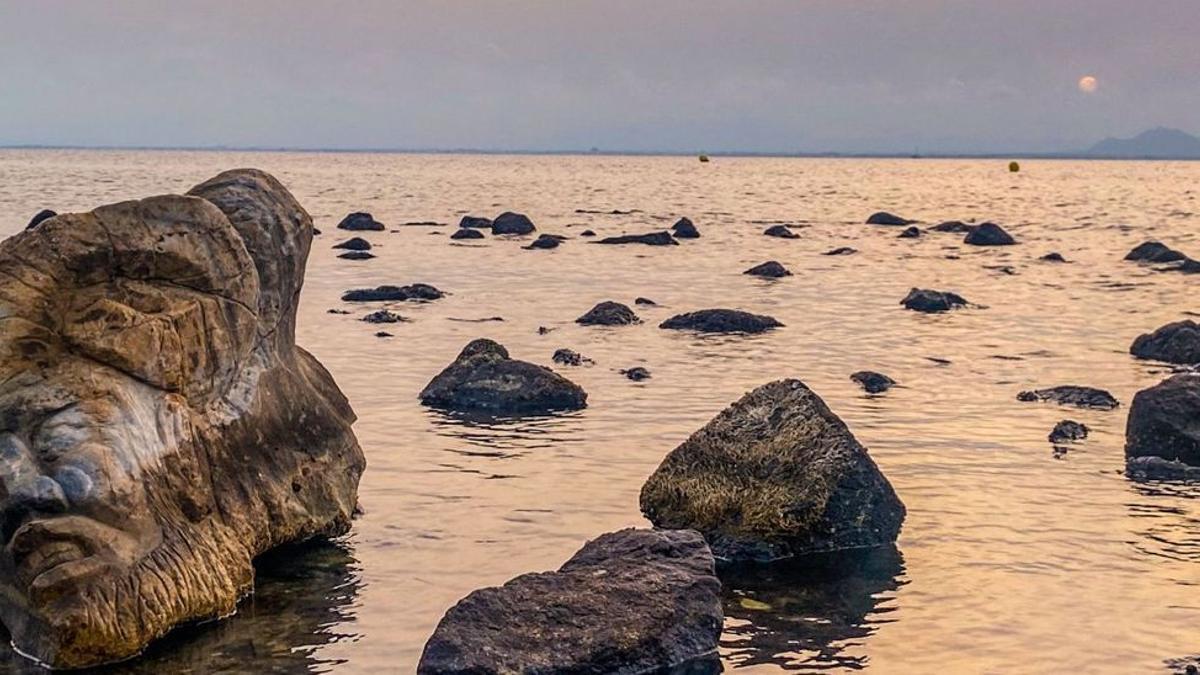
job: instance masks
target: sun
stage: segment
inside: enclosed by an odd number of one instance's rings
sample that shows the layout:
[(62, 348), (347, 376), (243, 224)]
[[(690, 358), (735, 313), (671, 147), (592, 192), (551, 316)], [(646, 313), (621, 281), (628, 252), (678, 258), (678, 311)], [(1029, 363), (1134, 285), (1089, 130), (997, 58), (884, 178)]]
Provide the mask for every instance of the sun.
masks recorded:
[(1096, 77), (1091, 75), (1085, 75), (1078, 80), (1078, 87), (1081, 92), (1089, 94), (1096, 92), (1098, 88), (1099, 83)]

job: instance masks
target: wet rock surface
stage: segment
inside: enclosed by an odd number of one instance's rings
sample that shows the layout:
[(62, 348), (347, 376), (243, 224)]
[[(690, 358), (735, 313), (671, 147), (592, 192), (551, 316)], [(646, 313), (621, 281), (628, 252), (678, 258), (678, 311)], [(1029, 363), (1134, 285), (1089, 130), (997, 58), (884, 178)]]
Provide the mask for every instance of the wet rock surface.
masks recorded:
[(949, 311), (956, 308), (965, 306), (969, 304), (965, 298), (952, 292), (913, 288), (901, 302), (906, 309), (926, 313), (937, 313)]
[(690, 673), (717, 673), (720, 669), (714, 658), (723, 622), (720, 588), (711, 551), (697, 532), (630, 529), (604, 535), (587, 544), (557, 571), (522, 575), (501, 586), (474, 591), (449, 610), (426, 645), (417, 670), (420, 675), (443, 675), (473, 673), (605, 674), (626, 675), (682, 671), (674, 669), (699, 659), (712, 663), (687, 669)]
[(777, 261), (768, 261), (746, 270), (742, 274), (770, 278), (780, 278), (793, 275), (787, 268)]
[(1130, 348), (1130, 354), (1141, 359), (1150, 359), (1175, 364), (1188, 365), (1200, 363), (1200, 325), (1190, 319), (1165, 325), (1151, 333), (1142, 335), (1135, 339)]
[(1051, 402), (1063, 405), (1085, 408), (1108, 410), (1117, 408), (1120, 404), (1109, 392), (1092, 387), (1071, 385), (1064, 385), (1050, 388), (1028, 391), (1023, 391), (1018, 394), (1017, 399), (1026, 402)]
[(484, 239), (485, 237), (484, 233), (479, 230), (472, 227), (462, 227), (450, 235), (451, 240)]
[(445, 293), (430, 285), (420, 283), (403, 286), (385, 285), (370, 289), (354, 289), (343, 294), (341, 300), (348, 302), (404, 301), (432, 301), (444, 297)]
[(19, 650), (57, 668), (77, 668), (130, 658), (177, 625), (228, 616), (253, 585), (253, 558), (282, 544), (346, 532), (365, 460), (351, 429), (354, 413), (326, 370), (295, 343), (296, 304), (313, 235), (310, 217), (281, 184), (264, 172), (243, 170), (222, 173), (187, 193), (112, 204), (87, 213), (59, 215), (0, 244), (0, 418), (0, 465), (6, 546), (0, 550), (0, 616)]
[(422, 403), (432, 407), (454, 410), (479, 410), (502, 414), (518, 414), (580, 409), (586, 407), (587, 395), (581, 387), (545, 367), (511, 358), (505, 348), (492, 340), (480, 338), (469, 343), (452, 363), (434, 378), (418, 395)]
[(870, 371), (859, 371), (850, 375), (850, 379), (860, 385), (868, 394), (876, 394), (885, 392), (897, 384), (895, 380), (881, 373)]
[(784, 325), (771, 316), (754, 314), (740, 310), (724, 309), (708, 309), (676, 315), (661, 323), (659, 327), (663, 329), (686, 330), (709, 333), (762, 333)]
[(1200, 375), (1188, 373), (1173, 376), (1154, 386), (1139, 392), (1134, 397), (1127, 420), (1125, 453), (1127, 459), (1152, 457), (1200, 468)]
[(888, 212), (876, 212), (868, 217), (866, 223), (870, 224), (892, 226), (907, 226), (917, 221), (910, 220), (893, 214)]
[(764, 235), (772, 237), (788, 239), (798, 239), (800, 236), (787, 226), (785, 225), (774, 225), (765, 229), (763, 233)]
[(631, 308), (621, 303), (610, 301), (604, 301), (596, 305), (586, 313), (574, 321), (579, 324), (589, 326), (617, 326), (637, 324), (642, 322)]
[(1086, 425), (1072, 420), (1062, 420), (1056, 424), (1048, 436), (1048, 440), (1052, 443), (1060, 443), (1083, 440), (1087, 438), (1090, 430)]
[(354, 212), (347, 215), (337, 226), (338, 229), (353, 231), (382, 231), (386, 229), (384, 225), (374, 219), (370, 213), (364, 212)]
[(964, 239), (965, 244), (980, 246), (1001, 246), (1016, 245), (1016, 241), (1011, 235), (998, 225), (991, 223), (983, 223), (969, 231)]
[(512, 212), (505, 212), (495, 218), (492, 222), (492, 231), (493, 235), (525, 235), (534, 232), (536, 228), (531, 220), (524, 214)]
[(652, 233), (624, 235), (604, 238), (592, 243), (610, 245), (641, 244), (655, 246), (667, 246), (678, 245), (678, 241), (668, 232), (662, 231)]
[(641, 489), (641, 510), (657, 527), (694, 529), (702, 533), (718, 558), (733, 561), (767, 561), (815, 553), (894, 544), (906, 512), (890, 484), (846, 426), (817, 395), (798, 380), (780, 380), (760, 387), (742, 397), (670, 453)]
[(680, 239), (693, 239), (701, 236), (694, 224), (689, 218), (683, 217), (678, 220), (671, 228), (674, 236)]

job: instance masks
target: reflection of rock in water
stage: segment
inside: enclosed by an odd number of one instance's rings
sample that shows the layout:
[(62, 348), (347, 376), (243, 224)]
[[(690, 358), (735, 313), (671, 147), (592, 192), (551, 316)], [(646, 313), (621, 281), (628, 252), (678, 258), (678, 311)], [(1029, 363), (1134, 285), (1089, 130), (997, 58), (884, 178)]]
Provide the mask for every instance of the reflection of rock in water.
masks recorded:
[(874, 632), (891, 608), (884, 605), (891, 593), (903, 585), (903, 560), (895, 546), (876, 549), (829, 554), (769, 565), (733, 567), (719, 571), (724, 587), (726, 624), (721, 646), (727, 662), (738, 667), (773, 664), (787, 670), (816, 670), (861, 669), (867, 666), (867, 657), (860, 653), (845, 653)]
[[(354, 621), (353, 604), (360, 588), (357, 562), (345, 548), (327, 542), (284, 547), (268, 553), (256, 561), (255, 593), (238, 604), (238, 614), (224, 621), (181, 628), (154, 644), (140, 657), (123, 664), (77, 672), (98, 675), (122, 675), (238, 673), (306, 673), (326, 671), (333, 663), (318, 656), (319, 647), (353, 637), (342, 624)], [(6, 647), (0, 653), (0, 672), (27, 675), (48, 673)], [(6, 634), (2, 643), (9, 644)]]
[(1184, 578), (1191, 578), (1190, 566), (1200, 560), (1200, 519), (1197, 515), (1196, 500), (1200, 498), (1200, 483), (1192, 481), (1153, 479), (1128, 476), (1130, 489), (1138, 498), (1127, 502), (1127, 508), (1133, 525), (1132, 532), (1137, 537), (1129, 542), (1140, 553), (1160, 559), (1186, 563), (1188, 567), (1180, 568), (1185, 574)]

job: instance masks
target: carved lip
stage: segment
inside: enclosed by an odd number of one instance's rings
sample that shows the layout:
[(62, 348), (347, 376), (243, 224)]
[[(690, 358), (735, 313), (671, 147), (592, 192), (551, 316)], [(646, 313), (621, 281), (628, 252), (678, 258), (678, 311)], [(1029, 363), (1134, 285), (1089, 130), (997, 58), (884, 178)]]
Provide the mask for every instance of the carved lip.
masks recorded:
[(18, 578), (32, 589), (55, 585), (92, 573), (104, 564), (95, 557), (108, 548), (105, 536), (112, 528), (87, 517), (74, 515), (32, 519), (17, 530), (7, 548), (12, 558)]

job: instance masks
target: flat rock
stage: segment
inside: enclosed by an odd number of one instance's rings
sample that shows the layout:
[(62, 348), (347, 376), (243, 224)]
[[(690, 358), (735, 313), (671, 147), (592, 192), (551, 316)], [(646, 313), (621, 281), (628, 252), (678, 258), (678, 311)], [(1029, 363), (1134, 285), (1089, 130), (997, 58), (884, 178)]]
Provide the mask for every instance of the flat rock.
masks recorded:
[(857, 253), (856, 249), (849, 247), (838, 247), (825, 252), (821, 255), (832, 256), (851, 255)]
[(491, 229), (493, 226), (493, 221), (487, 218), (468, 215), (464, 215), (461, 219), (459, 225), (459, 229)]
[[(716, 673), (721, 669), (715, 655), (723, 624), (723, 611), (712, 552), (697, 532), (630, 529), (604, 535), (586, 545), (557, 571), (522, 575), (501, 586), (474, 591), (447, 612), (426, 644), (417, 669), (418, 675), (512, 674), (567, 675), (599, 674), (630, 675), (673, 672)], [(685, 666), (698, 660), (708, 661), (709, 666)]]
[(461, 227), (449, 236), (453, 240), (480, 239), (484, 239), (485, 235), (478, 229), (470, 227)]
[(780, 263), (776, 261), (768, 261), (746, 270), (742, 274), (770, 278), (779, 278), (793, 275), (790, 271)]
[(762, 333), (785, 325), (770, 316), (753, 314), (745, 311), (727, 309), (706, 309), (674, 316), (661, 323), (659, 327), (663, 329), (686, 330), (708, 333)]
[(963, 240), (965, 244), (980, 246), (1005, 246), (1017, 244), (1016, 240), (1002, 228), (994, 223), (987, 222), (977, 226), (968, 232)]
[(1060, 443), (1083, 440), (1087, 438), (1090, 430), (1086, 425), (1072, 420), (1062, 420), (1056, 424), (1048, 436), (1048, 440), (1052, 443)]
[(1107, 391), (1091, 387), (1071, 385), (1065, 385), (1044, 389), (1019, 392), (1017, 400), (1028, 402), (1053, 402), (1058, 404), (1084, 408), (1107, 410), (1116, 409), (1120, 403)]
[(341, 259), (361, 261), (364, 260), (374, 259), (376, 256), (368, 251), (351, 250), (340, 254), (337, 257)]
[(970, 304), (961, 296), (950, 292), (913, 288), (900, 303), (907, 309), (927, 313), (937, 313), (949, 311), (958, 307), (962, 307)]
[(867, 393), (876, 394), (885, 392), (897, 383), (893, 379), (883, 374), (872, 371), (859, 371), (850, 375), (850, 379), (860, 385)]
[(689, 239), (698, 238), (701, 236), (698, 230), (690, 219), (683, 217), (678, 220), (672, 227), (674, 237), (681, 239)]
[(342, 300), (348, 302), (403, 301), (431, 301), (444, 297), (445, 293), (430, 285), (421, 283), (403, 286), (385, 285), (369, 289), (356, 289), (348, 291), (342, 295)]
[(670, 453), (641, 489), (640, 508), (656, 527), (700, 530), (718, 558), (731, 561), (767, 561), (815, 553), (889, 545), (896, 541), (906, 510), (883, 475), (846, 426), (815, 393), (798, 380), (780, 380), (760, 387), (739, 399)]
[(790, 239), (797, 239), (801, 237), (785, 225), (774, 225), (765, 229), (763, 233), (764, 235), (772, 237)]
[(1174, 364), (1189, 365), (1200, 363), (1200, 325), (1191, 320), (1184, 320), (1162, 326), (1153, 332), (1139, 336), (1131, 345), (1130, 352), (1133, 356), (1143, 359), (1150, 359)]
[(596, 305), (585, 314), (576, 319), (577, 324), (592, 326), (613, 326), (637, 324), (641, 322), (633, 310), (624, 304), (612, 301), (604, 301)]
[(1175, 375), (1154, 386), (1137, 393), (1132, 402), (1126, 428), (1125, 454), (1127, 459), (1154, 457), (1164, 460), (1179, 462), (1195, 467), (1200, 467), (1200, 375), (1190, 374)]
[(355, 251), (368, 251), (372, 249), (372, 245), (366, 240), (359, 237), (355, 237), (334, 245), (332, 249), (341, 249)]
[(532, 222), (526, 215), (512, 212), (505, 212), (495, 218), (492, 223), (492, 231), (493, 235), (525, 235), (533, 232), (537, 229)]
[(893, 226), (907, 226), (916, 222), (887, 212), (877, 212), (868, 217), (866, 224)]
[(354, 212), (347, 215), (337, 226), (338, 229), (353, 231), (382, 231), (386, 229), (383, 224), (375, 220), (371, 214), (366, 212)]
[(33, 216), (26, 226), (25, 230), (30, 230), (35, 228), (43, 222), (58, 215), (55, 211), (48, 209), (43, 209)]
[(641, 244), (655, 246), (665, 246), (678, 245), (678, 241), (668, 232), (663, 231), (644, 234), (623, 235), (604, 238), (592, 243), (601, 244), (615, 245), (632, 244)]
[(1125, 256), (1124, 260), (1139, 262), (1164, 263), (1177, 262), (1187, 260), (1187, 255), (1172, 249), (1158, 241), (1147, 241), (1134, 248)]
[(587, 395), (581, 387), (545, 367), (510, 358), (506, 348), (491, 340), (477, 339), (468, 344), (454, 361), (431, 381), (419, 395), (421, 402), (428, 406), (453, 410), (479, 410), (503, 414), (535, 413), (586, 408)]

